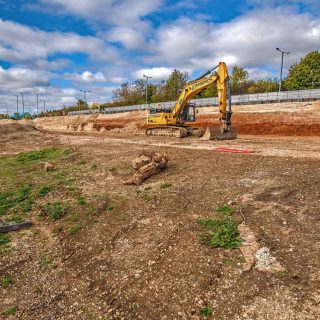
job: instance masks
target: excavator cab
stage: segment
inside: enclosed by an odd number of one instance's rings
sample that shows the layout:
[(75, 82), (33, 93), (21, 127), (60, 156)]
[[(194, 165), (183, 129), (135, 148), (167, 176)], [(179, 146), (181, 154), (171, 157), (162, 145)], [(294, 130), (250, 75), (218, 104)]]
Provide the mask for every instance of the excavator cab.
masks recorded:
[(182, 111), (181, 116), (183, 123), (188, 122), (195, 122), (196, 106), (196, 104), (192, 103), (188, 103), (186, 107)]

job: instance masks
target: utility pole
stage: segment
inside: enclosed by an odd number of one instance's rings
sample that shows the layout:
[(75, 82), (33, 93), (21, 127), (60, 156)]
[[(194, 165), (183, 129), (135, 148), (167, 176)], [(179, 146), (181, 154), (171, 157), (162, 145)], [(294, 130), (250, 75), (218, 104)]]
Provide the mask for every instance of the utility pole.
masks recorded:
[(283, 67), (284, 58), (284, 54), (288, 54), (291, 52), (286, 52), (281, 50), (278, 48), (275, 49), (280, 52), (282, 57), (281, 62), (280, 78), (279, 88), (279, 92), (281, 92), (282, 85), (282, 81)]
[(20, 93), (22, 97), (22, 102), (23, 112), (24, 114), (24, 95), (21, 91)]
[(17, 110), (17, 115), (19, 112), (19, 95), (15, 95), (17, 99), (17, 106), (16, 104)]
[(42, 99), (44, 100), (39, 100), (43, 102), (43, 108), (45, 114), (46, 111), (46, 102), (48, 102), (48, 100)]
[(37, 105), (36, 103), (37, 111), (37, 116), (39, 112), (39, 94), (38, 93), (36, 94), (37, 98)]
[(146, 105), (148, 102), (148, 79), (151, 79), (153, 77), (144, 75), (142, 76), (146, 78)]
[(80, 89), (79, 91), (83, 92), (84, 94), (84, 99), (86, 106), (87, 104), (87, 98), (86, 94), (92, 92), (88, 90), (84, 90)]

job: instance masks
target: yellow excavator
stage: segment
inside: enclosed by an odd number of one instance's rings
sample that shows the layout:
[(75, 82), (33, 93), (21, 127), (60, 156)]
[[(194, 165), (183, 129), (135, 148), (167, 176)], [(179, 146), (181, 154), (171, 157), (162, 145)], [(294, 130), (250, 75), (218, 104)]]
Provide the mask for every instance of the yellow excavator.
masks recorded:
[(231, 106), (231, 97), (229, 81), (228, 68), (224, 62), (220, 62), (219, 65), (205, 73), (195, 80), (186, 84), (178, 98), (173, 109), (150, 111), (147, 121), (146, 135), (185, 137), (188, 135), (195, 135), (199, 133), (199, 129), (192, 126), (195, 121), (196, 110), (195, 109), (196, 105), (189, 102), (196, 94), (212, 85), (216, 83), (218, 92), (219, 112), (219, 126), (216, 127), (212, 126), (208, 127), (203, 137), (213, 140), (222, 140), (237, 139), (236, 129), (231, 128), (231, 117), (232, 113)]

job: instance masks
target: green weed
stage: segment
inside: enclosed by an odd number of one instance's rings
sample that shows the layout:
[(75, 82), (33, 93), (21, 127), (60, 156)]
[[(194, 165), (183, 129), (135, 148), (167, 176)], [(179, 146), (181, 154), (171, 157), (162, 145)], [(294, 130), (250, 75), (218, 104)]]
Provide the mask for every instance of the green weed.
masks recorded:
[(82, 206), (87, 204), (87, 202), (85, 198), (83, 197), (78, 197), (77, 200), (78, 204)]
[(7, 222), (21, 223), (25, 221), (25, 219), (24, 219), (20, 216), (15, 215), (7, 217), (4, 221)]
[(161, 189), (165, 189), (171, 187), (172, 185), (172, 183), (162, 183), (160, 186)]
[(17, 308), (15, 307), (9, 307), (5, 312), (5, 316), (7, 316), (7, 317), (15, 315), (15, 314), (17, 310)]
[(227, 215), (231, 215), (233, 212), (232, 208), (227, 205), (223, 205), (223, 206), (218, 207), (216, 211), (223, 214)]
[(79, 230), (81, 230), (82, 227), (80, 225), (76, 225), (71, 227), (70, 226), (69, 232), (71, 235), (75, 235)]
[(47, 194), (53, 190), (54, 189), (50, 186), (44, 185), (46, 186), (42, 186), (38, 192), (38, 196), (41, 197), (45, 197)]
[(6, 289), (7, 288), (14, 283), (13, 282), (13, 281), (11, 276), (6, 276), (2, 279), (1, 284), (2, 288)]
[(212, 309), (209, 307), (204, 307), (200, 309), (200, 315), (203, 317), (210, 317), (212, 314)]
[(116, 172), (117, 171), (117, 167), (113, 166), (108, 170), (111, 172)]
[(239, 237), (238, 226), (237, 221), (229, 217), (225, 217), (221, 219), (203, 219), (199, 220), (199, 224), (204, 227), (206, 231), (200, 238), (203, 242), (208, 244), (213, 247), (232, 248), (240, 248), (242, 241)]
[(16, 158), (19, 163), (27, 164), (28, 163), (36, 162), (40, 160), (53, 160), (61, 157), (62, 156), (70, 154), (70, 150), (56, 147), (51, 147), (53, 148), (47, 148), (39, 150), (20, 153), (17, 158)]
[(112, 211), (114, 208), (114, 206), (112, 205), (108, 205), (106, 208), (107, 211)]
[(61, 218), (67, 214), (70, 210), (70, 207), (67, 205), (61, 202), (56, 202), (54, 203), (48, 203), (44, 206), (41, 208), (40, 217), (48, 217), (55, 221)]
[(0, 245), (4, 245), (10, 243), (11, 241), (10, 237), (8, 235), (0, 233)]
[(2, 215), (7, 214), (9, 210), (13, 210), (16, 212), (18, 211), (27, 212), (31, 211), (34, 201), (32, 195), (32, 187), (31, 185), (27, 185), (19, 188), (14, 192), (12, 192), (0, 193), (0, 215)]

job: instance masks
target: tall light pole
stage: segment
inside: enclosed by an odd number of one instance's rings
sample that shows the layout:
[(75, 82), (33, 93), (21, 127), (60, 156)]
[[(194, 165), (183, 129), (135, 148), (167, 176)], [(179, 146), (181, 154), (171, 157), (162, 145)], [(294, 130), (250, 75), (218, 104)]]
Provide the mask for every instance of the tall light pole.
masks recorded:
[(79, 91), (83, 92), (84, 94), (84, 99), (86, 106), (87, 104), (87, 98), (86, 94), (92, 92), (89, 90), (84, 90), (80, 89)]
[(24, 95), (21, 91), (20, 93), (22, 97), (22, 102), (23, 112), (24, 114)]
[(43, 102), (43, 104), (44, 114), (46, 111), (46, 102), (48, 102), (48, 100), (42, 99), (44, 100), (39, 100)]
[(144, 75), (142, 76), (146, 78), (146, 105), (148, 102), (148, 79), (151, 79), (153, 77)]
[(276, 48), (276, 50), (280, 52), (282, 57), (281, 62), (280, 78), (279, 88), (279, 92), (281, 92), (282, 85), (282, 81), (283, 67), (284, 58), (284, 54), (288, 54), (291, 52), (286, 52), (281, 50), (280, 48)]
[(39, 112), (39, 94), (38, 93), (36, 94), (37, 100), (36, 106), (37, 108), (37, 116)]
[(19, 95), (15, 95), (17, 99), (17, 106), (16, 104), (17, 110), (17, 115), (19, 112)]

